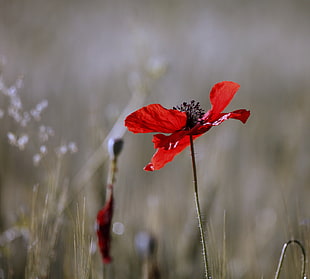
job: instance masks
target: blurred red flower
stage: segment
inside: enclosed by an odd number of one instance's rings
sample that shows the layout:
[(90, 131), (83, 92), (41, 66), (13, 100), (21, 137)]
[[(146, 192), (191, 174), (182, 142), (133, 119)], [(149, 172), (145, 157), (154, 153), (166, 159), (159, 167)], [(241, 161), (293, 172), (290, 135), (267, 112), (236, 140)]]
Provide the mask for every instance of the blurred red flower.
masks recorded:
[(189, 103), (184, 102), (183, 104), (172, 109), (167, 109), (158, 104), (153, 104), (143, 107), (127, 116), (125, 120), (125, 125), (132, 133), (147, 133), (152, 132), (167, 133), (171, 133), (170, 135), (156, 134), (153, 137), (154, 146), (157, 150), (153, 156), (150, 163), (145, 166), (144, 170), (151, 171), (157, 170), (163, 167), (190, 144), (190, 135), (195, 139), (208, 131), (211, 127), (219, 125), (224, 121), (231, 118), (239, 120), (245, 123), (250, 115), (250, 110), (241, 109), (226, 113), (222, 112), (230, 102), (241, 85), (231, 81), (223, 81), (214, 85), (210, 93), (210, 101), (212, 106), (210, 110), (205, 113), (200, 107), (199, 103), (192, 101)]
[(102, 257), (103, 264), (104, 263), (110, 263), (112, 259), (110, 256), (111, 233), (111, 225), (113, 213), (113, 202), (114, 204), (112, 191), (111, 189), (111, 194), (109, 199), (101, 210), (98, 212), (97, 216), (96, 231), (97, 229), (98, 244)]

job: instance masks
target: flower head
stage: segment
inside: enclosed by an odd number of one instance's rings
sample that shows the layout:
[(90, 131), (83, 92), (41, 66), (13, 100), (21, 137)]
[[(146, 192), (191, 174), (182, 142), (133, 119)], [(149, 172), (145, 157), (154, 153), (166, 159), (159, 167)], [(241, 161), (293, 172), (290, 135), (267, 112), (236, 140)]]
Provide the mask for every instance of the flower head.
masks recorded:
[(98, 241), (98, 245), (100, 249), (101, 254), (103, 263), (110, 263), (112, 259), (111, 259), (110, 255), (111, 233), (111, 225), (113, 213), (113, 200), (112, 185), (111, 187), (111, 194), (109, 198), (103, 208), (98, 212), (97, 217), (97, 221), (96, 226)]
[(172, 109), (167, 109), (158, 104), (152, 104), (141, 108), (127, 116), (125, 120), (125, 125), (132, 133), (148, 133), (153, 132), (170, 134), (169, 135), (159, 134), (155, 134), (153, 137), (154, 146), (157, 150), (153, 156), (150, 163), (145, 166), (144, 170), (151, 171), (157, 170), (165, 166), (168, 162), (172, 161), (174, 157), (185, 149), (190, 143), (190, 135), (195, 139), (208, 131), (211, 127), (220, 125), (221, 123), (230, 118), (239, 120), (245, 123), (250, 115), (250, 111), (243, 109), (236, 110), (225, 114), (223, 111), (228, 105), (241, 85), (231, 81), (225, 81), (215, 84), (211, 90), (210, 95), (211, 109), (205, 113), (198, 102), (192, 101), (189, 103), (184, 102), (179, 106), (177, 106)]

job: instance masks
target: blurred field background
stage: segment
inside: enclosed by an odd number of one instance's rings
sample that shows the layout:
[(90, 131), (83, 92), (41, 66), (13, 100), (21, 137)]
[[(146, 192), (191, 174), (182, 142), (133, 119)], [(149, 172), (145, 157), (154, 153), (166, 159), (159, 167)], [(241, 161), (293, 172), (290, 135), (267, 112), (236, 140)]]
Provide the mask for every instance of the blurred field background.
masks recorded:
[[(240, 84), (241, 88), (226, 111), (242, 108), (251, 109), (251, 116), (246, 125), (230, 120), (212, 130), (196, 141), (199, 186), (204, 218), (207, 222), (211, 265), (214, 278), (273, 278), (283, 243), (292, 238), (300, 239), (309, 255), (310, 133), (310, 3), (304, 0), (242, 1), (169, 0), (165, 1), (110, 1), (106, 0), (76, 1), (0, 0), (0, 278), (102, 278), (101, 258), (95, 247), (96, 238), (94, 227), (97, 211), (103, 206), (109, 162), (105, 146), (108, 136), (122, 136), (124, 115), (146, 104), (157, 103), (169, 108), (194, 98), (207, 110), (209, 106), (209, 91), (214, 82), (232, 80)], [(136, 252), (134, 241), (137, 232), (148, 231), (157, 240), (156, 262), (162, 278), (203, 278), (203, 267), (197, 221), (195, 213), (189, 150), (185, 151), (163, 169), (151, 174), (142, 170), (154, 152), (150, 135), (136, 135), (124, 133), (124, 148), (119, 160), (115, 197), (114, 228), (112, 248), (113, 263), (107, 269), (106, 278), (142, 278), (143, 261)], [(299, 278), (301, 263), (298, 249), (290, 246), (280, 278)]]

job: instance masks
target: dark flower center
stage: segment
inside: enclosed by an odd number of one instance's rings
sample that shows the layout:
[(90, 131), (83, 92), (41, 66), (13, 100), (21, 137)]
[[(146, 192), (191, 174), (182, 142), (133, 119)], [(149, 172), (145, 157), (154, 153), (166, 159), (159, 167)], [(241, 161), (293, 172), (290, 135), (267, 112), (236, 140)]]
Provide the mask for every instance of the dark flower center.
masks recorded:
[(183, 112), (186, 112), (187, 118), (186, 128), (190, 129), (194, 127), (199, 121), (199, 120), (205, 113), (205, 111), (200, 107), (200, 103), (193, 100), (190, 103), (184, 102), (180, 105), (172, 108)]

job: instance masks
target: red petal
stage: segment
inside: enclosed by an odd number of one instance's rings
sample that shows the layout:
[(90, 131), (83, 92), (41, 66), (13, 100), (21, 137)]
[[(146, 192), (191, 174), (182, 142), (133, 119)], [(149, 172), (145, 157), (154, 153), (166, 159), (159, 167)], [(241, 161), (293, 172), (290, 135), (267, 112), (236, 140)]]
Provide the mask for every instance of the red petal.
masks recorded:
[(163, 107), (159, 104), (151, 104), (140, 109), (130, 114), (125, 120), (125, 125), (129, 131), (136, 133), (147, 133), (151, 132), (172, 133), (183, 128), (186, 124), (187, 118), (186, 113), (171, 109), (167, 109)]
[(213, 125), (211, 126), (216, 126), (221, 124), (223, 122), (228, 119), (236, 119), (241, 121), (245, 124), (250, 115), (250, 111), (244, 109), (240, 109), (229, 113), (223, 113), (219, 115), (218, 119), (214, 120), (211, 124)]
[(155, 148), (163, 148), (167, 150), (169, 150), (175, 148), (178, 144), (180, 140), (188, 134), (189, 134), (189, 131), (183, 130), (185, 131), (179, 131), (172, 134), (168, 136), (161, 134), (157, 134), (153, 136), (154, 149)]
[(246, 123), (250, 115), (250, 111), (248, 110), (242, 109), (237, 110), (232, 112), (230, 112), (230, 114), (229, 118), (240, 120), (242, 123)]
[(213, 124), (212, 126), (212, 123), (207, 122), (206, 124), (197, 126), (198, 127), (194, 127), (191, 132), (192, 135), (199, 135), (205, 133), (212, 128)]
[[(156, 151), (152, 158), (150, 163), (145, 166), (144, 170), (148, 171), (152, 171), (161, 169), (163, 167), (169, 162), (173, 160), (175, 156), (184, 150), (190, 143), (189, 136), (187, 135), (180, 139), (178, 143), (175, 147), (170, 149), (160, 148)], [(193, 136), (194, 139), (200, 136), (202, 134)], [(158, 138), (158, 135), (153, 136), (157, 136)]]
[(238, 90), (240, 87), (240, 85), (234, 82), (230, 81), (224, 81), (216, 84), (215, 84), (211, 90), (210, 95), (210, 101), (212, 105), (212, 106), (211, 110), (206, 114), (212, 115), (216, 115), (222, 112), (227, 106), (231, 101), (235, 94)]
[(112, 259), (111, 259), (110, 255), (111, 237), (110, 233), (111, 231), (111, 225), (113, 213), (113, 197), (112, 193), (110, 198), (102, 209), (98, 212), (97, 217), (97, 229), (98, 245), (100, 249), (102, 260), (105, 263), (110, 263)]

